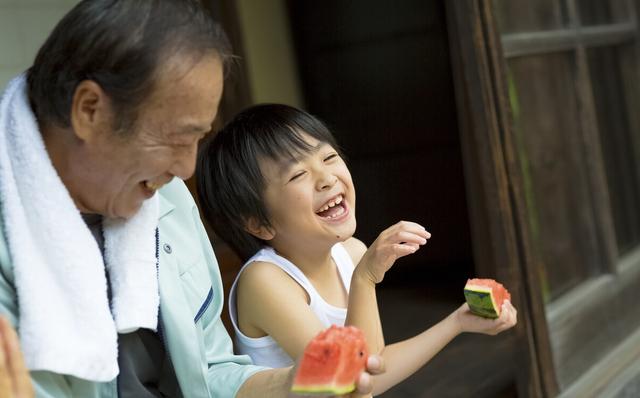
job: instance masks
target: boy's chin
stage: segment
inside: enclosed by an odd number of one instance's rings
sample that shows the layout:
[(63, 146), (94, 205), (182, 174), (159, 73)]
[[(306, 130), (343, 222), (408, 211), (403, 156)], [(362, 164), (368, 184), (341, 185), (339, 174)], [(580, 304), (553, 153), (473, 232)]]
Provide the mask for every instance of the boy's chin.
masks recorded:
[(336, 233), (335, 238), (337, 242), (342, 242), (352, 237), (355, 234), (356, 226), (355, 220), (354, 222), (347, 224), (349, 225), (344, 225), (344, 227), (337, 230)]

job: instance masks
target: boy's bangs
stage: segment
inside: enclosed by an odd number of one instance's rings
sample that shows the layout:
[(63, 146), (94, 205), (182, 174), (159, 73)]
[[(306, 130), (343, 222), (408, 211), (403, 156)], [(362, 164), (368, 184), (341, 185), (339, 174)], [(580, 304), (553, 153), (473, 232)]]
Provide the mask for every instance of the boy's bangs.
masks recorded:
[[(265, 141), (263, 148), (263, 155), (277, 162), (288, 161), (297, 161), (302, 158), (311, 153), (315, 150), (315, 146), (310, 145), (305, 139), (301, 130), (294, 127), (289, 127), (287, 131), (277, 131), (272, 134), (264, 134)], [(304, 132), (309, 136), (322, 142), (326, 142), (325, 137), (320, 137), (312, 132)]]

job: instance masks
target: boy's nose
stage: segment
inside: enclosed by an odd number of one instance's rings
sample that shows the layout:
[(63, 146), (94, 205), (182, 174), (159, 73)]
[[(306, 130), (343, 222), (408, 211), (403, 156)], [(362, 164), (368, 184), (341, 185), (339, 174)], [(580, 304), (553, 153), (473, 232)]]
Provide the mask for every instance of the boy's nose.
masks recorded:
[(335, 185), (337, 181), (337, 177), (334, 175), (330, 174), (326, 174), (319, 179), (317, 185), (317, 189), (321, 191), (330, 189)]

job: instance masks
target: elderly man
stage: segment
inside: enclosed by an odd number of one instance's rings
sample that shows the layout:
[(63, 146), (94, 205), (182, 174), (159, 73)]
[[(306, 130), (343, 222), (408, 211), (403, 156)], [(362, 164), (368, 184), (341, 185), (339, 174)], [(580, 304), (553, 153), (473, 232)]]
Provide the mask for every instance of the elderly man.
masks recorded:
[[(204, 13), (196, 0), (84, 0), (61, 20), (39, 52), (32, 68), (9, 84), (0, 106), (0, 311), (19, 331), (25, 362), (38, 397), (145, 397), (168, 396), (203, 397), (280, 397), (288, 394), (294, 369), (265, 369), (251, 365), (247, 357), (233, 355), (231, 341), (221, 321), (222, 287), (216, 261), (193, 200), (182, 181), (193, 175), (198, 142), (210, 131), (222, 95), (224, 70), (231, 54), (223, 31)], [(15, 390), (30, 394), (24, 382), (24, 367), (9, 326), (3, 323), (0, 332), (9, 343), (0, 348), (0, 381), (12, 378)], [(371, 389), (367, 373), (359, 381), (361, 392)], [(379, 360), (373, 359), (369, 368), (379, 366)]]

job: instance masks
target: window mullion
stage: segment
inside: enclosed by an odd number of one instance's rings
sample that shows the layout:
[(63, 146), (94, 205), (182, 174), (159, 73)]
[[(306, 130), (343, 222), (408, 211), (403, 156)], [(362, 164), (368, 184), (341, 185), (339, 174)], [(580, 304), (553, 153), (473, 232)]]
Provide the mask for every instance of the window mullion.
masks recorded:
[[(581, 150), (583, 157), (583, 162), (591, 188), (593, 203), (593, 212), (596, 228), (596, 233), (601, 246), (597, 249), (600, 254), (602, 269), (612, 273), (616, 272), (616, 264), (618, 253), (615, 230), (609, 195), (603, 156), (600, 142), (597, 116), (591, 83), (587, 53), (588, 40), (578, 39), (575, 51), (576, 83), (578, 111), (582, 142)], [(580, 18), (575, 0), (567, 0), (570, 23), (579, 37), (583, 37)], [(596, 275), (599, 270), (590, 270)]]
[(508, 58), (557, 52), (570, 51), (574, 49), (580, 44), (588, 47), (595, 46), (615, 45), (636, 40), (637, 27), (635, 23), (620, 23), (607, 25), (587, 27), (579, 27), (549, 31), (518, 33), (502, 35), (502, 43), (505, 57)]

